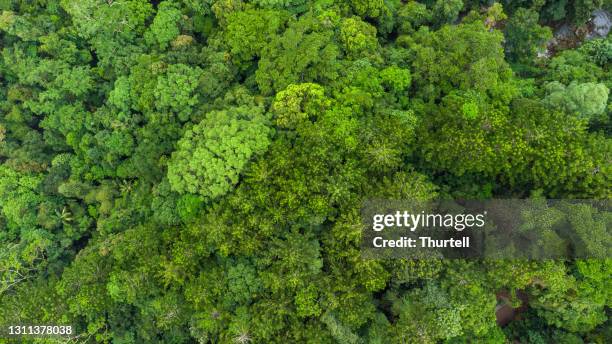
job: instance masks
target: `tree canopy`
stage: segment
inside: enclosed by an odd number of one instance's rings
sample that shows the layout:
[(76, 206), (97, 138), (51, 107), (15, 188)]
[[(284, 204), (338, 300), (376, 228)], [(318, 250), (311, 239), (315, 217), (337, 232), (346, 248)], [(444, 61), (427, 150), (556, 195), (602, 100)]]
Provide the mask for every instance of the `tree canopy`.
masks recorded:
[[(364, 202), (371, 199), (448, 199), (535, 198), (609, 200), (612, 195), (611, 132), (612, 38), (590, 36), (594, 10), (612, 11), (609, 1), (593, 0), (532, 1), (428, 0), (421, 1), (191, 0), (0, 0), (0, 325), (70, 324), (79, 343), (611, 343), (612, 262), (606, 259), (509, 260), (479, 259), (363, 259), (361, 249)], [(555, 231), (557, 223), (567, 224), (579, 254), (606, 255), (610, 245), (610, 216), (594, 207), (562, 204), (563, 213), (539, 208), (525, 214), (530, 220), (523, 230), (547, 235), (550, 251), (567, 245)], [(570, 47), (556, 45), (552, 33), (564, 26), (581, 38)], [(497, 324), (496, 311), (507, 306), (520, 313), (507, 324)], [(23, 342), (41, 343), (48, 339), (23, 336)], [(510, 249), (499, 241), (499, 252)]]

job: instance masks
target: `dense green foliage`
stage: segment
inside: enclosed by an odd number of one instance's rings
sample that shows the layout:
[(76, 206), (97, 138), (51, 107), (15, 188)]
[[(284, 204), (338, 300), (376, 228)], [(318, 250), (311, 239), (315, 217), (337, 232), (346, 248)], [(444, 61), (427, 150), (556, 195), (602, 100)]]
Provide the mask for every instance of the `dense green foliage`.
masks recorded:
[[(595, 8), (612, 8), (608, 0), (521, 1), (437, 0), (421, 1), (189, 0), (0, 0), (0, 324), (72, 324), (82, 343), (492, 343), (611, 343), (612, 260), (505, 261), (473, 260), (363, 260), (360, 255), (362, 201), (372, 198), (431, 200), (438, 197), (475, 199), (531, 197), (609, 199), (612, 194), (611, 134), (612, 38), (585, 41), (575, 49), (543, 54), (555, 25), (563, 21), (582, 29)], [(574, 224), (579, 238), (609, 243), (610, 220), (588, 208), (575, 208), (564, 219)], [(506, 301), (518, 307), (517, 290), (528, 296), (525, 311), (505, 328), (496, 323), (497, 296), (503, 290), (512, 296)], [(532, 230), (548, 230), (545, 222), (534, 221)], [(601, 253), (601, 246), (586, 246), (581, 249)]]

